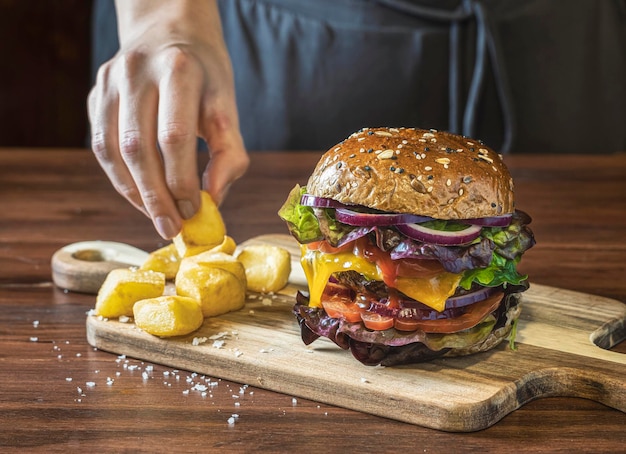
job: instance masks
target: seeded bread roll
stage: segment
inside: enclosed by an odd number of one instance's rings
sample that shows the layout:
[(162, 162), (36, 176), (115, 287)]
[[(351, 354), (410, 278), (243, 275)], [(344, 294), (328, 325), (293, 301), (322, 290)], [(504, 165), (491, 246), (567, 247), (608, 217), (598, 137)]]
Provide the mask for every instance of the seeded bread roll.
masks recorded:
[(514, 212), (513, 181), (500, 155), (478, 141), (451, 133), (411, 128), (364, 128), (325, 152), (307, 183), (307, 191), (314, 196), (329, 198), (345, 204), (361, 205), (382, 211), (423, 215), (439, 219), (462, 219), (490, 217)]

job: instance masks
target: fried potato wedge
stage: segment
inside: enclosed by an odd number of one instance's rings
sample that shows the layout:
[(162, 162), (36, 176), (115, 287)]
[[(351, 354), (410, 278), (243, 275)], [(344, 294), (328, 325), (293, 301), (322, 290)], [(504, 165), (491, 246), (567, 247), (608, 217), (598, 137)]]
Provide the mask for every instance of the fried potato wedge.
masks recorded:
[(168, 295), (155, 298), (145, 299), (138, 301), (133, 307), (133, 315), (136, 326), (150, 334), (161, 337), (168, 337), (186, 335), (198, 329), (202, 324), (204, 319), (201, 307), (198, 301), (192, 298), (174, 295)]
[(96, 297), (95, 314), (103, 317), (112, 318), (123, 316), (133, 316), (133, 307), (136, 302), (143, 299), (158, 297), (163, 294), (165, 286), (165, 276), (163, 273), (147, 270), (136, 270), (125, 268), (119, 268), (111, 271), (107, 276)]
[(277, 246), (267, 245), (251, 245), (242, 248), (237, 258), (243, 265), (245, 269), (247, 289), (251, 291), (265, 293), (278, 291), (286, 286), (291, 270), (291, 258), (289, 252), (285, 249)]
[(224, 222), (217, 206), (211, 197), (206, 191), (201, 191), (202, 203), (198, 212), (191, 218), (183, 221), (181, 232), (172, 240), (180, 257), (188, 257), (213, 248), (223, 243), (226, 232), (226, 228)]

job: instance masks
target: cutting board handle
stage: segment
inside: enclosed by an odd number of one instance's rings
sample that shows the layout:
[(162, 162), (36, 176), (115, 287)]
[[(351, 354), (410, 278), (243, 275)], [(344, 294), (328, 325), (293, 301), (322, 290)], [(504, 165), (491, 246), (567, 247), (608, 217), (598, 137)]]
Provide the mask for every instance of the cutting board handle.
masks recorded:
[(109, 241), (87, 241), (70, 244), (65, 246), (54, 253), (51, 260), (52, 275), (53, 281), (60, 288), (78, 292), (96, 294), (110, 271), (114, 269), (141, 266), (148, 256), (147, 252), (127, 244)]

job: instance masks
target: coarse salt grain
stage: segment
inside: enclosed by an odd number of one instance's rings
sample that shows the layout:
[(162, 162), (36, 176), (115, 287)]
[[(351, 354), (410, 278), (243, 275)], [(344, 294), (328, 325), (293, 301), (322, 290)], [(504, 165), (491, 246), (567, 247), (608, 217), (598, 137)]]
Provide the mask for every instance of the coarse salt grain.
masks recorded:
[(194, 337), (192, 341), (192, 345), (195, 346), (197, 346), (203, 343), (207, 342), (208, 338), (206, 337)]
[(213, 348), (215, 348), (219, 349), (223, 347), (225, 343), (225, 341), (223, 340), (215, 340), (212, 345)]

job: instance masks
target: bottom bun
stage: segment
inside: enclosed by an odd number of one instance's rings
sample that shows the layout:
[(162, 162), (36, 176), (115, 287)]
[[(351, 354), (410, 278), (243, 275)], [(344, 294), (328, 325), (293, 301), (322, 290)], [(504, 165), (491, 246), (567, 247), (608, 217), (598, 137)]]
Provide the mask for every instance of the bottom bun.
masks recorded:
[(453, 334), (425, 333), (420, 330), (408, 333), (397, 331), (393, 329), (382, 331), (370, 331), (360, 325), (329, 317), (322, 308), (308, 307), (308, 298), (299, 292), (294, 311), (300, 325), (303, 342), (308, 345), (320, 337), (326, 337), (343, 349), (350, 350), (354, 357), (365, 365), (376, 365), (391, 366), (424, 362), (440, 357), (453, 357), (464, 356), (491, 350), (508, 337), (521, 313), (520, 300), (520, 293), (513, 293), (505, 295), (499, 307), (484, 321), (472, 328)]

